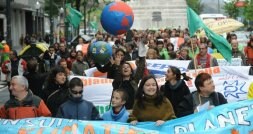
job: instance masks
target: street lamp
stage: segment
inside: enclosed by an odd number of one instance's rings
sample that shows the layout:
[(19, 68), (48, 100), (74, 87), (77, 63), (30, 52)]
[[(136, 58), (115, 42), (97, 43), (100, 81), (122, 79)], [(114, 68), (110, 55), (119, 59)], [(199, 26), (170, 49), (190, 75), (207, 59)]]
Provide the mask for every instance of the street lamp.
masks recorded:
[(64, 30), (65, 32), (64, 27), (64, 9), (62, 6), (59, 10), (59, 15), (60, 13), (59, 17), (60, 15), (59, 28), (59, 35), (58, 33), (59, 36), (59, 40), (63, 37), (65, 36), (65, 33)]
[(60, 14), (63, 14), (64, 12), (64, 8), (62, 6), (59, 11), (60, 11)]
[(38, 26), (39, 28), (38, 23), (38, 12), (40, 8), (40, 3), (37, 1), (35, 5), (36, 13), (36, 24), (35, 31), (36, 37), (38, 34)]

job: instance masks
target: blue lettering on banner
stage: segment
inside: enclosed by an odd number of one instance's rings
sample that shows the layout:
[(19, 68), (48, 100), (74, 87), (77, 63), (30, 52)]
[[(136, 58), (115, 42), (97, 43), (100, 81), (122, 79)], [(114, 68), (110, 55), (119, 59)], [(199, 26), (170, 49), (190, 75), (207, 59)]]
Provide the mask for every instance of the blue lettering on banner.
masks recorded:
[(154, 63), (147, 63), (147, 68), (153, 70), (157, 70), (155, 69), (160, 70), (164, 70), (163, 73), (164, 74), (165, 74), (165, 70), (166, 70), (171, 66), (173, 66), (179, 68), (181, 72), (186, 72), (187, 70), (187, 68), (175, 66), (173, 65), (164, 64)]
[(247, 92), (243, 91), (243, 87), (244, 87), (246, 83), (245, 81), (241, 82), (240, 82), (237, 80), (236, 80), (232, 82), (224, 81), (223, 85), (224, 87), (224, 96), (226, 97), (230, 96), (229, 95), (234, 97), (238, 99), (239, 99), (239, 94), (247, 94)]

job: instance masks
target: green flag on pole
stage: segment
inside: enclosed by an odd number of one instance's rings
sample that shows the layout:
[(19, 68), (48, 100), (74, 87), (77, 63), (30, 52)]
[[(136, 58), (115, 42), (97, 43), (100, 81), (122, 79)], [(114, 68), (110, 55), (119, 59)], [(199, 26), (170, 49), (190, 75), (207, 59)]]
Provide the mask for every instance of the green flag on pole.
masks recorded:
[(93, 29), (97, 30), (98, 29), (98, 25), (97, 22), (93, 21), (89, 23), (91, 24), (90, 25), (92, 28)]
[(187, 7), (187, 13), (188, 25), (190, 33), (190, 36), (193, 36), (196, 31), (201, 28), (205, 31), (206, 35), (211, 42), (213, 43), (216, 48), (227, 61), (231, 62), (232, 54), (232, 50), (231, 46), (225, 38), (215, 33), (208, 28), (203, 22), (200, 18), (191, 8)]
[(81, 21), (82, 16), (83, 17), (81, 13), (75, 9), (71, 7), (71, 4), (66, 4), (66, 17), (67, 21), (71, 23), (75, 29), (77, 29)]

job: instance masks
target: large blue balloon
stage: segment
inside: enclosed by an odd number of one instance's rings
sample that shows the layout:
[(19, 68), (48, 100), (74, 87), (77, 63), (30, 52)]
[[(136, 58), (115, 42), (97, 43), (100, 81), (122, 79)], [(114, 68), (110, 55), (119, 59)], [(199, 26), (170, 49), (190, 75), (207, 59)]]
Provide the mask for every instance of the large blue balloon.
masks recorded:
[(132, 10), (128, 5), (123, 2), (119, 1), (121, 2), (113, 2), (106, 6), (104, 8), (101, 15), (101, 24), (105, 31), (113, 35), (118, 35), (126, 33), (131, 27), (133, 23), (134, 19), (133, 11)]
[(110, 44), (106, 42), (102, 41), (98, 41), (96, 42), (95, 42), (92, 44), (91, 45), (89, 48), (89, 52), (91, 55), (91, 56), (95, 63), (98, 63), (103, 65), (107, 63), (112, 55), (112, 48)]

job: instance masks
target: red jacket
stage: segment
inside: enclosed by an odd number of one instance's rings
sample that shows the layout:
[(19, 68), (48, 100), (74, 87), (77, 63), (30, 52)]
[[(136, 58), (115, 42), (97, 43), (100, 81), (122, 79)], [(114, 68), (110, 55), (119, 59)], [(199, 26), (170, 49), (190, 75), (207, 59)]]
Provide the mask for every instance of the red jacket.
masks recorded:
[(249, 46), (246, 46), (244, 50), (245, 54), (245, 55), (247, 58), (247, 64), (253, 65), (253, 48)]
[(47, 107), (42, 99), (34, 95), (33, 95), (31, 91), (30, 90), (24, 100), (20, 101), (14, 98), (12, 98), (8, 101), (5, 104), (0, 110), (0, 118), (10, 119), (14, 119), (30, 118), (43, 116), (48, 117), (46, 116), (51, 116), (51, 113)]

